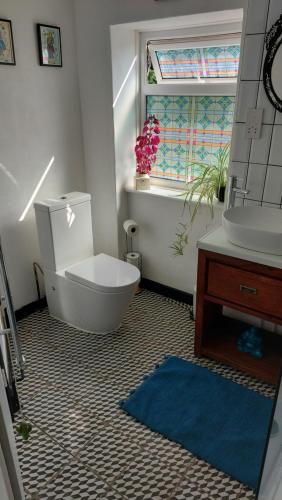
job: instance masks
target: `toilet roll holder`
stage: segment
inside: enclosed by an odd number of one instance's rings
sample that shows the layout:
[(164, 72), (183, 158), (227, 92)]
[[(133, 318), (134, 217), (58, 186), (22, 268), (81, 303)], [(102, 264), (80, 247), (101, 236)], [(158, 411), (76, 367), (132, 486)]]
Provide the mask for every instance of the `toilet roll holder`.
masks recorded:
[(123, 226), (126, 236), (126, 253), (133, 252), (133, 236), (137, 235), (138, 229), (139, 227), (137, 222), (131, 219), (124, 221)]
[[(133, 238), (137, 233), (139, 228), (138, 223), (133, 220), (127, 220), (123, 223), (123, 227), (126, 235), (126, 252), (124, 255), (124, 260), (129, 263), (135, 265), (140, 271), (141, 273), (142, 267), (142, 257), (140, 253), (133, 250)], [(138, 253), (138, 257), (136, 259), (136, 257)]]
[(131, 219), (124, 221), (123, 226), (126, 236), (126, 253), (133, 252), (133, 241), (132, 243), (133, 236), (136, 236), (139, 227), (137, 222)]

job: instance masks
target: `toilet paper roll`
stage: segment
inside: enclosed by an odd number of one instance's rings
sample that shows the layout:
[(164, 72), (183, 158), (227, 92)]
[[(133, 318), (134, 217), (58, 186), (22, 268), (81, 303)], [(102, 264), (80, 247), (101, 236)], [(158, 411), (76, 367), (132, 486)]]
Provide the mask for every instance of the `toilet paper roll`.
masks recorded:
[(136, 234), (138, 230), (138, 223), (133, 220), (127, 220), (123, 223), (123, 227), (128, 236), (132, 237), (132, 236), (136, 235)]
[(126, 254), (126, 262), (130, 264), (135, 266), (136, 267), (140, 270), (141, 270), (141, 254), (138, 252), (130, 252)]

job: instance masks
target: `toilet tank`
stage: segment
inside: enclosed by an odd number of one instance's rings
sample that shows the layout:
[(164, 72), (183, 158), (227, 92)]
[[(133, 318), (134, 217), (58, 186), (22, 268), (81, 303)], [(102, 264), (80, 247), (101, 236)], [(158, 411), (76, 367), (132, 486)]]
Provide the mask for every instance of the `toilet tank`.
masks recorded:
[(93, 255), (93, 242), (91, 212), (91, 198), (90, 194), (77, 192), (72, 192), (63, 195), (57, 198), (52, 198), (39, 202), (34, 203), (37, 228), (39, 239), (40, 250), (44, 268), (56, 271), (63, 269)]

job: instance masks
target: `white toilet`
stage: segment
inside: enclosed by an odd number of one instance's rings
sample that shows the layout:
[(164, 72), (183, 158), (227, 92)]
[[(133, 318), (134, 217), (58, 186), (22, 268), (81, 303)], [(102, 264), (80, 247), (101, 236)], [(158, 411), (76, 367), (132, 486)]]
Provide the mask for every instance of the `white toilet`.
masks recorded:
[(49, 199), (34, 204), (39, 238), (40, 249), (43, 262), (47, 300), (50, 314), (54, 317), (84, 331), (103, 334), (112, 332), (118, 329), (140, 280), (140, 271), (134, 266), (105, 254), (93, 255), (93, 245), (91, 211), (91, 195), (84, 193), (72, 192), (55, 199)]

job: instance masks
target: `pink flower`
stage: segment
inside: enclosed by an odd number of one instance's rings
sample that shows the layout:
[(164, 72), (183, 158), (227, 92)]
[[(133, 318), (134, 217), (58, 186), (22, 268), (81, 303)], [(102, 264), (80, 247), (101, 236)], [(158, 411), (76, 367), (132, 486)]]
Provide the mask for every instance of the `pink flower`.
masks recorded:
[(156, 136), (152, 136), (151, 141), (152, 144), (154, 145), (158, 145), (160, 143), (160, 139), (159, 137), (155, 135)]
[(137, 163), (136, 170), (139, 173), (150, 173), (152, 165), (156, 162), (156, 154), (158, 150), (158, 145), (160, 141), (158, 134), (160, 134), (159, 121), (154, 114), (145, 119), (142, 135), (137, 136), (135, 148), (136, 162)]

